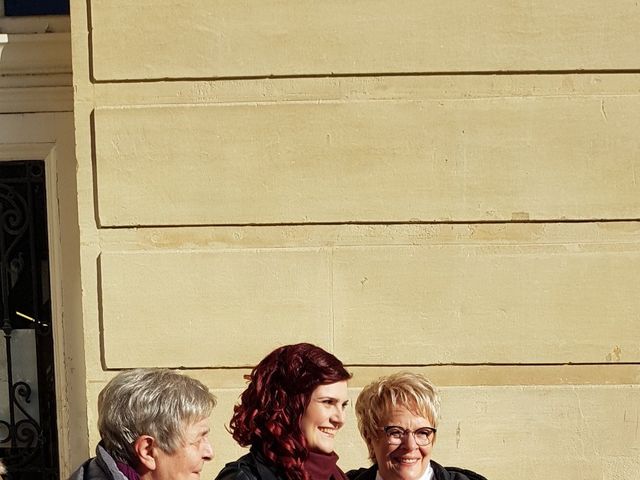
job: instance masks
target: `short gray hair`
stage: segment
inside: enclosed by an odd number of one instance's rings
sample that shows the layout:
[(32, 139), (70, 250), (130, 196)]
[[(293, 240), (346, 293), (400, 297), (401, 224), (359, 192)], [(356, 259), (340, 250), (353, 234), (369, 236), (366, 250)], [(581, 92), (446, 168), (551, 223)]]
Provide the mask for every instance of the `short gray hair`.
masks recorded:
[(379, 434), (387, 415), (396, 407), (404, 407), (413, 413), (429, 420), (435, 429), (440, 415), (440, 398), (435, 386), (422, 375), (409, 372), (400, 372), (387, 376), (381, 377), (364, 387), (357, 399), (355, 407), (359, 430), (368, 448), (370, 459), (376, 462), (372, 444)]
[(137, 459), (133, 446), (136, 440), (143, 435), (148, 435), (154, 438), (161, 450), (170, 454), (176, 451), (184, 442), (184, 433), (187, 426), (209, 417), (217, 399), (203, 383), (188, 376), (166, 369), (136, 369), (119, 372), (98, 395), (98, 428), (105, 447), (113, 457), (120, 461), (135, 465)]

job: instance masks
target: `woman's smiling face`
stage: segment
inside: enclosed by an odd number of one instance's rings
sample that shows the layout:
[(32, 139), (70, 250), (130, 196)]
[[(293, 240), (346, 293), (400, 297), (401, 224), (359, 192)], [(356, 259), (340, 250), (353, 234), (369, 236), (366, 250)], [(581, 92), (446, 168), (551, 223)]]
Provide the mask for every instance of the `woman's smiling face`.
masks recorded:
[[(385, 432), (382, 429), (372, 443), (374, 452), (380, 475), (385, 480), (415, 480), (420, 478), (429, 466), (433, 444), (435, 440), (435, 434), (433, 435), (429, 444), (424, 446), (417, 445), (413, 434), (408, 433), (403, 436), (400, 445), (391, 445)], [(386, 417), (382, 427), (396, 426), (404, 430), (414, 431), (427, 427), (434, 427), (429, 420), (415, 414), (403, 407), (395, 407)]]
[(347, 384), (346, 380), (330, 384), (318, 386), (312, 393), (309, 403), (301, 420), (300, 426), (307, 444), (307, 448), (311, 451), (328, 454), (334, 452), (334, 438), (337, 431), (343, 426), (348, 403)]

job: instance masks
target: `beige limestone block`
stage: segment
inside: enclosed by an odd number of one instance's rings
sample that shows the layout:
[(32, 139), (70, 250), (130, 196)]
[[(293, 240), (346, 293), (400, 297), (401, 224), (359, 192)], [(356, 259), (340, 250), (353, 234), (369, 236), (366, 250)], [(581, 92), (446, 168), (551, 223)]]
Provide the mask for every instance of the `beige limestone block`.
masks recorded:
[(604, 3), (596, 0), (559, 2), (548, 0), (491, 1), (456, 0), (445, 2), (434, 0), (402, 0), (391, 3), (380, 0), (325, 1), (301, 0), (278, 1), (196, 0), (188, 2), (173, 0), (148, 0), (133, 2), (125, 0), (93, 1), (89, 1), (93, 75), (99, 81), (143, 79), (233, 77), (432, 72), (636, 69), (640, 20), (635, 2), (631, 0)]
[(152, 253), (131, 253), (103, 252), (100, 258), (99, 286), (101, 299), (102, 344), (105, 365), (109, 368), (124, 368), (148, 366), (231, 367), (254, 365), (267, 353), (280, 344), (308, 341), (330, 349), (332, 326), (330, 296), (330, 276), (328, 252), (318, 249), (296, 250), (258, 250), (195, 251)]
[(95, 113), (95, 144), (97, 193), (101, 226), (339, 222), (461, 221), (640, 218), (640, 160), (636, 154), (640, 145), (635, 126), (640, 120), (640, 96), (599, 97), (489, 98), (453, 100), (270, 103), (97, 109)]
[(463, 387), (442, 389), (442, 419), (432, 457), (440, 463), (464, 466), (482, 472), (488, 479), (515, 478), (535, 479), (562, 478), (572, 480), (594, 480), (607, 479), (634, 480), (638, 474), (640, 441), (638, 426), (640, 419), (640, 390), (639, 386), (532, 386), (516, 387)]
[(454, 363), (567, 363), (640, 362), (640, 282), (640, 252), (637, 245), (611, 250), (605, 246), (583, 249), (578, 245), (517, 245), (458, 245), (353, 247), (336, 247), (333, 253), (333, 279), (336, 355), (348, 364), (391, 365)]

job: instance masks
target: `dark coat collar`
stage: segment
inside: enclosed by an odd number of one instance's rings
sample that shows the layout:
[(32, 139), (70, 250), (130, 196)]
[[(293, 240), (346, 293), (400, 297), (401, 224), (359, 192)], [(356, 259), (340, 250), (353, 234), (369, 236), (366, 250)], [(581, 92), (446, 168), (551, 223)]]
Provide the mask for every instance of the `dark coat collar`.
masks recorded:
[[(487, 480), (485, 477), (472, 471), (456, 467), (444, 467), (431, 459), (431, 465), (434, 472), (434, 480)], [(346, 476), (351, 480), (375, 480), (377, 471), (377, 465), (373, 465), (372, 467), (348, 471)]]

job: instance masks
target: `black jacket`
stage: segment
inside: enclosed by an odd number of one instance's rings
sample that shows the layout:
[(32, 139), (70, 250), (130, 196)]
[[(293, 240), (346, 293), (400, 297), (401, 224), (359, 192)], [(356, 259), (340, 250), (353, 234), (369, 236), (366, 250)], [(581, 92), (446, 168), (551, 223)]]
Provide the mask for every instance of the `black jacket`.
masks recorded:
[[(434, 480), (487, 480), (485, 477), (469, 470), (455, 467), (443, 467), (432, 460), (431, 462), (431, 466), (434, 472)], [(350, 480), (375, 480), (377, 471), (377, 465), (374, 465), (368, 469), (364, 468), (348, 471), (347, 474)]]
[(119, 470), (114, 460), (100, 443), (96, 448), (96, 456), (88, 460), (75, 471), (69, 478), (69, 480), (127, 480), (126, 476)]
[(287, 480), (277, 473), (269, 466), (265, 463), (262, 455), (252, 450), (247, 454), (241, 457), (237, 460), (226, 464), (224, 468), (216, 475), (216, 480)]

